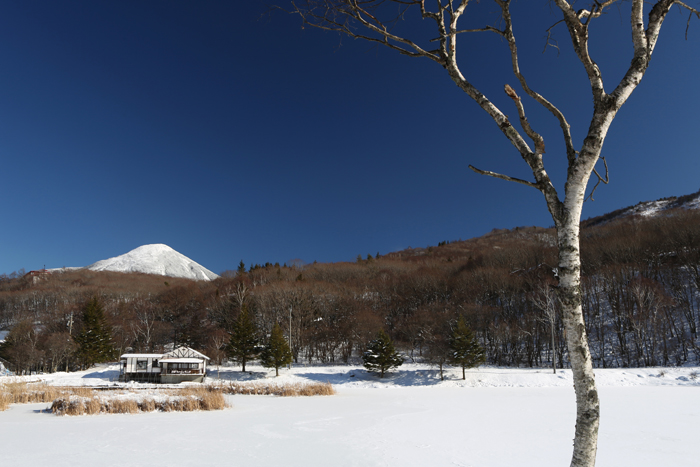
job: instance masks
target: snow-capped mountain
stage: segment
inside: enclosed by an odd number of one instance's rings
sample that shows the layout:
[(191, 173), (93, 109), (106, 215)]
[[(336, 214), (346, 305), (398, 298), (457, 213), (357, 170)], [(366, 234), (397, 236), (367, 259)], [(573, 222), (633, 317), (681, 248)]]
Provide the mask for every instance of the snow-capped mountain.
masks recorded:
[(673, 197), (665, 198), (654, 201), (649, 201), (641, 202), (636, 205), (616, 210), (601, 216), (585, 220), (583, 226), (593, 226), (607, 223), (614, 220), (632, 216), (637, 216), (645, 218), (671, 214), (677, 210), (687, 210), (700, 209), (700, 191), (695, 193), (678, 197)]
[(123, 255), (99, 261), (85, 268), (96, 271), (136, 272), (208, 281), (216, 279), (218, 275), (164, 244), (152, 244), (139, 247)]

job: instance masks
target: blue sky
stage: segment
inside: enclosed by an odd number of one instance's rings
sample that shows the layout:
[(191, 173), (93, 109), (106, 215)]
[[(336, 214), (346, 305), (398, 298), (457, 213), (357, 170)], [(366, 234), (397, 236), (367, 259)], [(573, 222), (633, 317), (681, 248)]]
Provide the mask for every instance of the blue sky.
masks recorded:
[[(495, 228), (552, 224), (540, 194), (531, 188), (473, 174), (467, 165), (529, 178), (526, 165), (484, 113), (457, 89), (440, 66), (426, 59), (413, 59), (329, 33), (300, 27), (300, 20), (280, 12), (264, 17), (265, 2), (118, 1), (30, 1), (0, 3), (0, 186), (2, 218), (0, 272), (83, 265), (125, 253), (143, 244), (165, 243), (217, 273), (237, 266), (238, 262), (338, 261), (481, 235)], [(700, 22), (694, 21), (685, 41), (686, 14), (671, 12), (644, 82), (617, 116), (604, 146), (612, 178), (584, 208), (584, 219), (648, 199), (692, 193), (700, 189), (697, 141), (700, 101)], [(563, 24), (554, 29), (562, 53), (552, 49), (543, 54), (545, 29), (558, 20), (542, 0), (540, 9), (522, 0), (513, 5), (523, 69), (532, 87), (560, 106), (571, 123), (576, 144), (580, 144), (591, 116), (590, 93), (582, 67), (572, 56)], [(518, 115), (501, 89), (506, 82), (514, 86), (505, 44), (494, 34), (465, 35), (459, 45), (464, 73), (509, 115)], [(591, 49), (610, 91), (631, 59), (631, 42), (625, 18), (614, 9), (593, 27)], [(564, 167), (562, 142), (554, 119), (525, 100), (531, 124), (546, 137), (548, 170), (562, 190)], [(482, 1), (483, 20), (493, 23), (494, 7)]]

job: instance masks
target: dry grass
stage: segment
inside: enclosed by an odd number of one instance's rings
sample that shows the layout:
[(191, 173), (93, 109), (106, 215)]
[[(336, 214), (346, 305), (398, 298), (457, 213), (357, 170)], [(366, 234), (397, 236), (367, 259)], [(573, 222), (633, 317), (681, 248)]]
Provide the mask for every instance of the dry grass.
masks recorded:
[(57, 398), (71, 394), (87, 396), (91, 394), (92, 390), (85, 388), (67, 388), (49, 385), (45, 383), (37, 382), (13, 381), (0, 382), (0, 410), (6, 410), (10, 404), (16, 403), (20, 404), (33, 403), (50, 402)]
[(225, 394), (263, 395), (273, 395), (285, 397), (301, 396), (334, 395), (335, 391), (330, 383), (255, 384), (232, 382), (215, 385), (205, 385), (180, 389), (168, 389), (158, 390), (144, 397), (138, 397), (136, 392), (130, 392), (123, 390), (97, 391), (88, 387), (72, 387), (52, 386), (42, 382), (9, 381), (0, 383), (0, 411), (6, 410), (11, 403), (52, 403), (51, 408), (52, 412), (58, 415), (86, 415), (102, 413), (116, 414), (161, 411), (168, 412), (175, 411), (220, 410), (226, 407)]
[(208, 387), (163, 390), (151, 395), (141, 398), (136, 398), (134, 392), (114, 391), (99, 394), (95, 393), (90, 396), (76, 396), (60, 397), (53, 401), (51, 408), (52, 412), (57, 415), (90, 415), (104, 413), (113, 414), (136, 413), (158, 411), (168, 412), (181, 411), (212, 410), (220, 410), (226, 407), (225, 399), (221, 389)]
[(0, 392), (0, 411), (3, 411), (8, 409), (11, 402), (10, 399), (9, 395), (5, 394), (4, 392)]
[(266, 385), (234, 382), (230, 382), (216, 387), (220, 387), (225, 394), (262, 395), (275, 395), (284, 397), (303, 396), (330, 395), (334, 395), (335, 391), (330, 383), (302, 383), (272, 384)]

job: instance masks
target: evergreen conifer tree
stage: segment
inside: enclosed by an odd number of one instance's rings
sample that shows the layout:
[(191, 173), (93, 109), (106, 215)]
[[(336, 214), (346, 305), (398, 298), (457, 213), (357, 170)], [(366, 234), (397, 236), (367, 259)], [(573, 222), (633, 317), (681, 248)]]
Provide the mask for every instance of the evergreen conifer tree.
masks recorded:
[(292, 362), (292, 352), (283, 334), (281, 327), (277, 324), (275, 324), (267, 344), (264, 348), (260, 355), (261, 364), (267, 368), (275, 368), (276, 372), (276, 376), (279, 376), (279, 368)]
[(80, 332), (74, 339), (78, 346), (76, 354), (78, 360), (83, 368), (87, 368), (97, 363), (106, 362), (113, 358), (114, 352), (112, 340), (111, 330), (104, 315), (104, 311), (99, 299), (95, 296), (88, 301), (83, 308), (82, 321), (82, 328)]
[(479, 344), (471, 329), (467, 325), (461, 316), (453, 332), (449, 343), (451, 351), (450, 359), (451, 363), (462, 367), (463, 373), (463, 379), (466, 379), (466, 368), (470, 368), (478, 366), (485, 362), (485, 353)]
[(381, 329), (375, 338), (369, 345), (362, 357), (365, 367), (370, 371), (379, 372), (382, 379), (386, 371), (398, 367), (403, 364), (403, 360), (396, 351), (392, 339)]
[(260, 352), (260, 344), (258, 336), (258, 331), (245, 303), (242, 307), (238, 317), (233, 324), (228, 349), (229, 356), (236, 362), (242, 364), (242, 372), (246, 371), (245, 366), (247, 362), (255, 358)]

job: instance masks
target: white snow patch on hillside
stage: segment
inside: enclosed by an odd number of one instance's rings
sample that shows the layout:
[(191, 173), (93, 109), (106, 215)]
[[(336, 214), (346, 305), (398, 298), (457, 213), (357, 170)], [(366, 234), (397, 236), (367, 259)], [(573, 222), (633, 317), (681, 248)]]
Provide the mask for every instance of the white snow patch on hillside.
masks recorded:
[(166, 245), (162, 244), (152, 244), (139, 247), (123, 255), (100, 261), (88, 266), (86, 268), (95, 271), (134, 272), (209, 281), (218, 278), (216, 274)]
[(661, 200), (657, 201), (649, 202), (634, 207), (629, 210), (629, 214), (637, 214), (646, 217), (651, 217), (657, 215), (661, 211), (665, 209), (671, 202), (671, 200)]
[(687, 209), (691, 210), (700, 208), (700, 193), (696, 193), (689, 199), (681, 203), (676, 196), (674, 197), (653, 201), (642, 202), (625, 210), (624, 212), (616, 217), (622, 217), (630, 215), (639, 215), (643, 217), (654, 217), (669, 209)]

